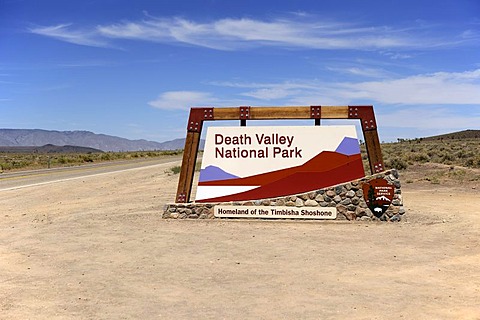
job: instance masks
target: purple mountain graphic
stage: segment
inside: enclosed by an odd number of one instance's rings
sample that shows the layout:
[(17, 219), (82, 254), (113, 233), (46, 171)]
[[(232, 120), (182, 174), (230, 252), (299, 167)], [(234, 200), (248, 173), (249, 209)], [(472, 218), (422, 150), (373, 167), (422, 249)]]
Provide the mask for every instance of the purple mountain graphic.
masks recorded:
[(335, 151), (342, 154), (350, 156), (350, 155), (359, 154), (360, 152), (360, 147), (357, 139), (348, 137), (345, 137)]
[(221, 180), (226, 180), (230, 179), (239, 178), (239, 177), (226, 172), (220, 168), (215, 166), (210, 165), (200, 171), (200, 173), (199, 182), (203, 182)]

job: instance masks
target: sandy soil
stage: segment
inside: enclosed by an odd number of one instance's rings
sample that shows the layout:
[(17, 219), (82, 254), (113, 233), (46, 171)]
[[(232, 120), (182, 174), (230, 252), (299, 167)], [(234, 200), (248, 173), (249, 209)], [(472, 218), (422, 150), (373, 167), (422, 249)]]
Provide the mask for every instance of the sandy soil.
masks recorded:
[(480, 319), (480, 196), (478, 182), (466, 187), (436, 185), (429, 183), (405, 183), (403, 191), (407, 217), (401, 223), (266, 221), (176, 221), (160, 219), (164, 204), (173, 200), (178, 176), (168, 175), (162, 167), (94, 177), (23, 189), (0, 192), (0, 319), (318, 319)]

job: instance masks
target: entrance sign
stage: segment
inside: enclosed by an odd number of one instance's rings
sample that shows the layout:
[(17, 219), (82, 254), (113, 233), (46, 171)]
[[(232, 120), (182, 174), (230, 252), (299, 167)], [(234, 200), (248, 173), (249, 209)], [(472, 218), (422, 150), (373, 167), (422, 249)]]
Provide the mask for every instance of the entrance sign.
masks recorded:
[(298, 194), (331, 186), (365, 177), (355, 126), (351, 126), (315, 126), (273, 127), (269, 126), (257, 127), (211, 127), (207, 129), (206, 141), (195, 202), (222, 202), (256, 200)]
[(337, 216), (337, 209), (334, 207), (300, 207), (302, 208), (285, 206), (228, 206), (230, 205), (223, 206), (219, 205), (214, 207), (214, 217), (233, 218), (272, 218), (276, 219), (280, 218), (287, 219), (335, 219)]
[[(385, 170), (383, 162), (375, 117), (372, 105), (369, 106), (300, 106), (278, 107), (252, 107), (248, 106), (221, 108), (203, 107), (191, 108), (187, 126), (187, 133), (184, 150), (176, 197), (176, 203), (185, 203), (189, 202), (191, 193), (202, 129), (204, 121), (227, 120), (240, 120), (241, 126), (246, 126), (247, 121), (252, 120), (313, 119), (315, 126), (319, 126), (321, 119), (356, 119), (360, 121), (362, 128), (363, 136), (370, 166), (370, 170), (372, 174), (383, 172)], [(298, 156), (300, 154), (293, 151), (287, 151), (286, 155)]]

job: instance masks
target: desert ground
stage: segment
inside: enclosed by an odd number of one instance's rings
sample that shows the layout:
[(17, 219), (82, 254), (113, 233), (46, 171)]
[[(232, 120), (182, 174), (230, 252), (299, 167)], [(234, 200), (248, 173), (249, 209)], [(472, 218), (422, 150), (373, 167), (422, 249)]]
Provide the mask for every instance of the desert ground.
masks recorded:
[(480, 319), (480, 182), (434, 184), (412, 178), (413, 173), (404, 173), (409, 182), (402, 185), (406, 215), (399, 223), (361, 222), (230, 220), (161, 220), (164, 204), (174, 201), (178, 176), (168, 171), (176, 162), (156, 166), (0, 191), (0, 319)]

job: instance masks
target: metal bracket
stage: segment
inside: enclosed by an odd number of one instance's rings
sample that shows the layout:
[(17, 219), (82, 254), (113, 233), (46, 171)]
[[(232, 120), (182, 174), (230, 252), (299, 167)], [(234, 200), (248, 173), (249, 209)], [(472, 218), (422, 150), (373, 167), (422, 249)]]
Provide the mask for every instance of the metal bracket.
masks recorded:
[(176, 203), (185, 203), (186, 201), (186, 194), (184, 193), (182, 193), (178, 195), (176, 201)]
[(239, 118), (241, 120), (246, 120), (250, 119), (250, 106), (240, 106), (239, 109), (240, 113)]
[(385, 169), (383, 163), (379, 162), (380, 163), (375, 163), (374, 165), (374, 169), (375, 173), (379, 173), (384, 171)]
[(321, 106), (310, 106), (310, 118), (313, 119), (321, 119)]
[(359, 119), (361, 120), (362, 128), (364, 131), (377, 129), (373, 108), (373, 106), (349, 106), (348, 115), (349, 119)]
[(191, 108), (188, 122), (187, 131), (190, 132), (201, 132), (203, 121), (208, 120), (214, 120), (214, 108), (210, 107), (206, 107), (204, 108)]

